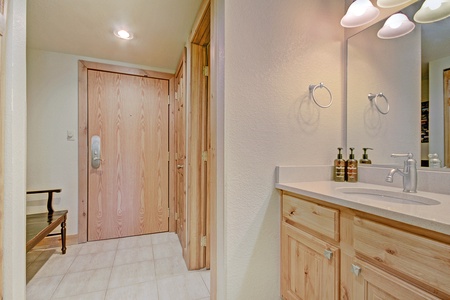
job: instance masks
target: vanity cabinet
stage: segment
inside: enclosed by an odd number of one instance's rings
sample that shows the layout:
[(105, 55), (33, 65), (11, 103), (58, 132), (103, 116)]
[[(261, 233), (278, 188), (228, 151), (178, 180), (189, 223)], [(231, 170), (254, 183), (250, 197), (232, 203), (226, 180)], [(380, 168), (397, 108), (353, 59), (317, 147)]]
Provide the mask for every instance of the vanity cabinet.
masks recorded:
[(378, 216), (283, 191), (282, 196), (281, 241), (281, 294), (284, 299), (346, 299), (350, 300), (395, 299), (450, 299), (450, 236), (409, 225)]
[(282, 297), (287, 300), (314, 300), (339, 299), (339, 266), (338, 229), (339, 211), (325, 207), (287, 195), (283, 199), (283, 212), (281, 228), (281, 285)]

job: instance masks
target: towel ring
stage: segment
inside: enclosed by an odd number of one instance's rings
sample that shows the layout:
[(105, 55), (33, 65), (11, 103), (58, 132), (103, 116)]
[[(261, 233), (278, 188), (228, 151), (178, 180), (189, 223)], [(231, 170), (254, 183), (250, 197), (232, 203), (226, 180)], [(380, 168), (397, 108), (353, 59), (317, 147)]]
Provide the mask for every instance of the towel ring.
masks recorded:
[[(326, 108), (330, 107), (333, 101), (333, 97), (331, 91), (322, 83), (321, 83), (317, 85), (310, 85), (309, 88), (310, 96), (312, 99), (316, 104), (317, 105), (322, 108)], [(314, 94), (317, 88), (325, 88), (328, 92), (330, 97), (329, 102), (327, 105), (322, 105), (318, 103), (316, 99)]]
[[(377, 94), (370, 93), (368, 94), (368, 98), (375, 106), (380, 113), (384, 115), (388, 114), (388, 113), (390, 109), (389, 102), (385, 95), (381, 92)], [(377, 100), (379, 98), (384, 98), (385, 101), (387, 105), (386, 111), (382, 111), (379, 106)]]

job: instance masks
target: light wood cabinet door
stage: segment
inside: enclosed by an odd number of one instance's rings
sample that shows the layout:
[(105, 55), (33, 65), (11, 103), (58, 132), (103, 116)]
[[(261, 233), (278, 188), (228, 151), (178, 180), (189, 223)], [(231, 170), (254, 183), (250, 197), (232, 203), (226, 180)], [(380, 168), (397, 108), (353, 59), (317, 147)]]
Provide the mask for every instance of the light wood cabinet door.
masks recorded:
[(282, 223), (281, 236), (281, 262), (282, 266), (281, 293), (283, 298), (287, 300), (316, 300), (338, 299), (339, 295), (339, 249), (321, 240), (286, 223)]
[(352, 299), (369, 300), (392, 300), (405, 299), (409, 300), (440, 299), (404, 281), (398, 277), (391, 275), (372, 265), (356, 258), (352, 270), (355, 281), (353, 295)]

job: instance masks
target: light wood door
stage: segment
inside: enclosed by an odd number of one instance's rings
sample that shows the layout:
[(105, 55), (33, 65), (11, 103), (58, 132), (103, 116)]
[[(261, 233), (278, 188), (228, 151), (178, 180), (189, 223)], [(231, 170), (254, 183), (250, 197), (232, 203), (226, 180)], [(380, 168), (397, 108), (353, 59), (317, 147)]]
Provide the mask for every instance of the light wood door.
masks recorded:
[(339, 295), (339, 249), (317, 238), (286, 223), (282, 223), (281, 236), (281, 293), (283, 298), (289, 300), (317, 300), (338, 299)]
[(381, 270), (365, 262), (355, 258), (355, 262), (353, 266), (354, 277), (357, 284), (354, 284), (355, 292), (353, 299), (366, 300), (398, 300), (402, 299), (413, 300), (435, 300), (440, 299), (416, 287), (409, 284), (404, 281)]
[(186, 127), (185, 104), (185, 93), (186, 89), (185, 78), (186, 57), (184, 53), (176, 74), (175, 83), (176, 92), (175, 93), (175, 129), (176, 173), (175, 183), (176, 189), (175, 193), (176, 203), (176, 229), (184, 254), (186, 251), (186, 190), (185, 166), (186, 162), (186, 146), (185, 135)]
[[(101, 167), (95, 168), (89, 162), (88, 177), (88, 241), (168, 231), (168, 81), (159, 79), (92, 70), (88, 70), (88, 137), (90, 143), (92, 136), (100, 136)], [(90, 144), (88, 160), (92, 157), (91, 144)]]
[(445, 149), (444, 158), (444, 162), (445, 166), (450, 167), (450, 69), (448, 69), (444, 71), (444, 120), (445, 118), (444, 125), (444, 137)]

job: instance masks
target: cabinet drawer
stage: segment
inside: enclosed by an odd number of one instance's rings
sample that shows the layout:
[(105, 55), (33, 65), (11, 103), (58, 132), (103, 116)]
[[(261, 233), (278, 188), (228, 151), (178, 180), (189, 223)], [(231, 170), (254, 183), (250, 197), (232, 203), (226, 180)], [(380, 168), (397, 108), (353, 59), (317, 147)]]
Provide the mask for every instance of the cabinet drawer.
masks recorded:
[(339, 210), (334, 209), (322, 206), (315, 203), (304, 200), (288, 195), (283, 195), (283, 216), (284, 220), (291, 224), (300, 226), (314, 231), (322, 235), (330, 238), (336, 241), (339, 241)]
[(408, 232), (401, 230), (366, 219), (354, 217), (354, 247), (357, 255), (363, 255), (376, 261), (381, 265), (388, 267), (405, 275), (412, 281), (422, 285), (421, 283), (450, 295), (450, 245)]

